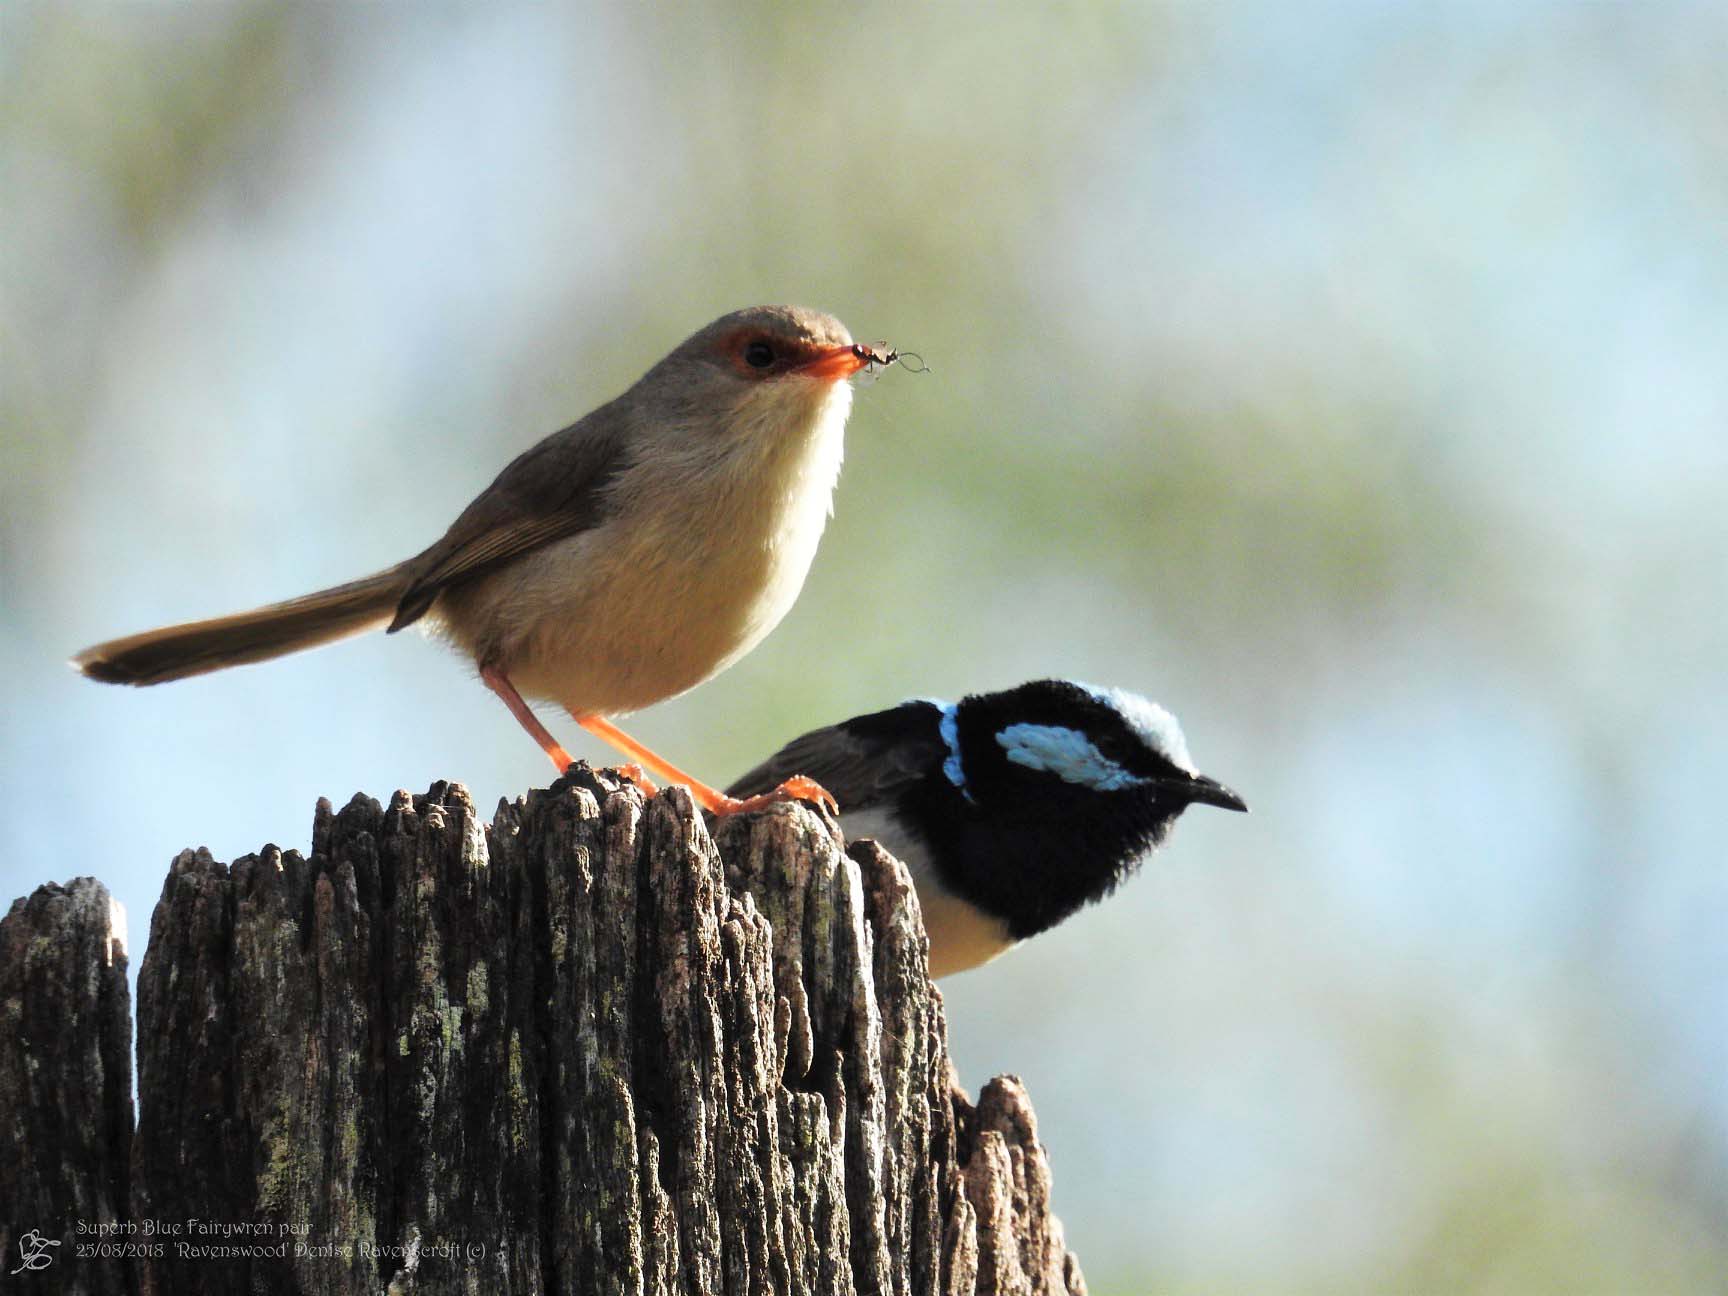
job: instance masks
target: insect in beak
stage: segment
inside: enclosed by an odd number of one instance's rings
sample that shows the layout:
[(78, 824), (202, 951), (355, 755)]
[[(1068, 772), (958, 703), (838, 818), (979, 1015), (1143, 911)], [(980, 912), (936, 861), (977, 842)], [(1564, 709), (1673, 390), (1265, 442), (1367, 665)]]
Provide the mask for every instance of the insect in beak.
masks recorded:
[[(897, 362), (912, 372), (927, 372), (928, 368), (916, 353), (896, 351), (884, 342), (873, 345), (855, 344), (852, 348), (852, 353), (863, 365), (867, 372), (873, 372), (875, 366), (887, 367)], [(915, 368), (906, 363), (908, 358), (918, 363)]]

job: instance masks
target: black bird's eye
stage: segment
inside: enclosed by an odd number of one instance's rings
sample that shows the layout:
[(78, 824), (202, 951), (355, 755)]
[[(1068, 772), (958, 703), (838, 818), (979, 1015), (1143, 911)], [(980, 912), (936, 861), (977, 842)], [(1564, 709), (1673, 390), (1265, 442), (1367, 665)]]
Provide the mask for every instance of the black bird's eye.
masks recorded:
[(774, 364), (776, 356), (773, 348), (767, 341), (755, 340), (747, 344), (743, 352), (743, 357), (748, 365), (757, 369), (766, 369)]

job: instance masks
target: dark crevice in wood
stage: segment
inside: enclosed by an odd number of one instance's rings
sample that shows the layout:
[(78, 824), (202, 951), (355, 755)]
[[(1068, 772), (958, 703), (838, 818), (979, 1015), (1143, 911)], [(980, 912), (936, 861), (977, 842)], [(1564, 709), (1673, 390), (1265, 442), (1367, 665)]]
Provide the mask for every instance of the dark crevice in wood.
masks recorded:
[[(553, 1072), (551, 1031), (556, 1017), (549, 1011), (536, 1012), (533, 1030), (524, 1042), (534, 1048), (531, 1071), (539, 1101), (536, 1114), (540, 1141), (537, 1150), (539, 1225), (542, 1237), (549, 1239), (555, 1236), (558, 1189), (557, 1159), (554, 1153), (557, 1140), (557, 1087)], [(554, 982), (551, 961), (551, 934), (545, 870), (529, 866), (513, 887), (513, 915), (518, 930), (531, 930), (534, 936), (529, 979), (533, 1005), (551, 1003)], [(539, 1256), (539, 1279), (545, 1292), (563, 1291), (556, 1245), (542, 1246)], [(510, 824), (509, 808), (501, 804), (495, 824)], [(520, 911), (525, 898), (529, 908), (526, 914)]]

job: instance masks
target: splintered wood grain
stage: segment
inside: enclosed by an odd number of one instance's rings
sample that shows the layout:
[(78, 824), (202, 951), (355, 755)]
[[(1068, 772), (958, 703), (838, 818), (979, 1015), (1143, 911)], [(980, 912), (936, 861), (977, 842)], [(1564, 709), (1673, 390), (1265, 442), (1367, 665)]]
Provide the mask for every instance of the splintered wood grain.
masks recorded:
[(253, 1224), (282, 1254), (164, 1255), (130, 1275), (145, 1292), (730, 1293), (1081, 1293), (1085, 1289), (1049, 1209), (1049, 1168), (1019, 1084), (994, 1081), (973, 1108), (952, 1085), (941, 1000), (926, 976), (926, 942), (905, 868), (869, 843), (845, 848), (828, 822), (807, 806), (784, 805), (708, 825), (682, 788), (652, 797), (579, 765), (549, 789), (499, 807), (487, 826), (459, 785), (317, 810), (310, 857), (269, 847), (228, 867), (195, 850), (176, 858), (154, 915), (139, 982), (140, 1108), (131, 1189), (135, 1215)]

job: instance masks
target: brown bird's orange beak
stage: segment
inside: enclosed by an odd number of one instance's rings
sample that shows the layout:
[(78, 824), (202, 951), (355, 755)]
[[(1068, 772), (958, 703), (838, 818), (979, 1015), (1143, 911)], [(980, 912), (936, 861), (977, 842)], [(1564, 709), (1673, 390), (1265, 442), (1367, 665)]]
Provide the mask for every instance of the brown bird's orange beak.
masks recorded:
[(823, 349), (814, 358), (797, 366), (797, 372), (827, 381), (833, 381), (848, 378), (864, 367), (869, 361), (871, 354), (868, 349), (860, 346), (840, 346)]

